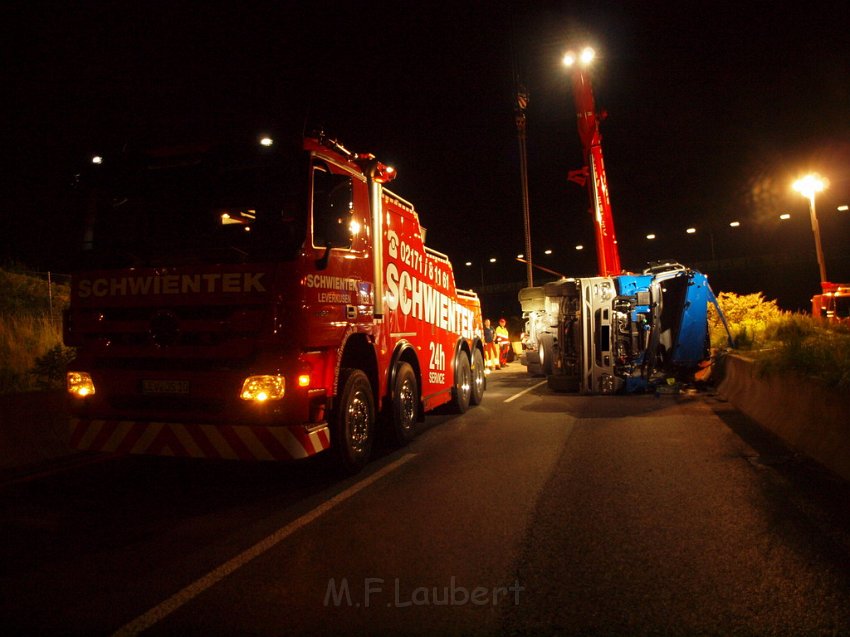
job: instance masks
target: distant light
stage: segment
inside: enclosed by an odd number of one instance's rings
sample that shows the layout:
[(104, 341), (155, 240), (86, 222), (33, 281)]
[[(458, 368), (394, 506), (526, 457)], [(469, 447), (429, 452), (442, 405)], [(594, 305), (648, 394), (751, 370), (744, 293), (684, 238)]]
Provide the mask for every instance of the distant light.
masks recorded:
[(818, 175), (813, 173), (805, 176), (794, 182), (792, 186), (794, 190), (811, 199), (815, 193), (823, 191), (827, 185), (827, 181)]
[(357, 220), (352, 219), (349, 224), (349, 232), (354, 236), (358, 235), (361, 229), (361, 225)]
[(729, 223), (730, 227), (734, 227), (735, 228), (740, 227), (741, 223), (738, 221), (733, 221)]
[(524, 259), (524, 254), (520, 253), (521, 254), (517, 254), (517, 258), (520, 259)]
[(645, 238), (649, 240), (653, 240), (657, 237), (656, 236), (655, 234), (647, 234)]
[(495, 258), (490, 258), (489, 261), (490, 263), (494, 263), (498, 260)]
[(102, 156), (96, 155), (92, 157), (91, 162), (94, 164), (102, 164), (103, 160)]
[(848, 211), (848, 205), (841, 205), (837, 207), (837, 210), (840, 211), (844, 212)]
[(696, 228), (692, 227), (686, 229), (686, 233), (691, 234), (697, 233), (696, 232)]
[(594, 59), (595, 55), (595, 51), (590, 47), (585, 47), (582, 51), (580, 55), (580, 61), (585, 65), (589, 64)]
[(572, 67), (576, 62), (576, 56), (574, 52), (568, 51), (564, 56), (562, 61), (564, 65), (568, 67)]
[(263, 146), (268, 147), (272, 146), (274, 142), (272, 138), (271, 138), (267, 136), (260, 139), (260, 144)]
[(576, 245), (575, 248), (578, 251), (583, 250), (584, 248), (584, 246), (580, 244), (578, 245)]
[(468, 261), (466, 262), (465, 263), (466, 266), (471, 266), (472, 264), (472, 262), (470, 261)]
[(548, 249), (544, 251), (544, 254), (549, 255), (551, 255), (553, 251), (550, 249)]
[(788, 213), (784, 213), (779, 216), (780, 220), (787, 220), (791, 218), (791, 215)]

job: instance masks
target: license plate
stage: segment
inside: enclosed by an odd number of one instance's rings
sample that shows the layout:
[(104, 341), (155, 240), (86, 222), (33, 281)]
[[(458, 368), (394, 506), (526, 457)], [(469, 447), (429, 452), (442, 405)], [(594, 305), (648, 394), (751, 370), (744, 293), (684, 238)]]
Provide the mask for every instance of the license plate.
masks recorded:
[(157, 394), (184, 395), (189, 393), (189, 381), (177, 380), (146, 379), (142, 381), (142, 394)]

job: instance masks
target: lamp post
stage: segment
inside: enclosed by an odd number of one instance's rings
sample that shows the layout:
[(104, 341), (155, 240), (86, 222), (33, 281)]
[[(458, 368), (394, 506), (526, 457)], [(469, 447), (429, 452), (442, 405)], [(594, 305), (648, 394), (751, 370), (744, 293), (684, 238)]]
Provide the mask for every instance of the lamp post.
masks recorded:
[(798, 192), (809, 199), (811, 224), (815, 242), (821, 282), (827, 282), (825, 263), (821, 242), (818, 220), (816, 214), (816, 205), (815, 201), (816, 193), (824, 190), (826, 186), (826, 181), (816, 174), (809, 174), (794, 182), (792, 187)]

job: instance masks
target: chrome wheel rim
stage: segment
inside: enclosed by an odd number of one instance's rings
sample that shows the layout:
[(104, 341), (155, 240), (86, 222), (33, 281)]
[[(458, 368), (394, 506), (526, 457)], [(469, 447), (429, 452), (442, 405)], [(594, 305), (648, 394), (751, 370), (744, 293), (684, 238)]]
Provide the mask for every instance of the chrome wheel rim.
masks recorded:
[(413, 384), (409, 379), (405, 379), (400, 388), (398, 398), (400, 409), (400, 420), (399, 424), (402, 430), (406, 432), (411, 430), (414, 426), (416, 409), (416, 399)]
[(354, 455), (359, 456), (365, 453), (367, 449), (367, 445), (370, 435), (370, 412), (368, 399), (364, 391), (360, 390), (354, 393), (346, 411), (346, 430), (348, 437), (349, 446)]

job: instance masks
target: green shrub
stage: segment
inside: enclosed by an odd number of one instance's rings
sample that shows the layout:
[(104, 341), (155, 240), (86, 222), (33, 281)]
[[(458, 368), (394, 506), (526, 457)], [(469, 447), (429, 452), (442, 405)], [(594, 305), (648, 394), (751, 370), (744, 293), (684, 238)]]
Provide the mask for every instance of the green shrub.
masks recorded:
[(42, 356), (36, 358), (34, 366), (29, 372), (35, 379), (36, 385), (41, 389), (58, 389), (64, 386), (67, 365), (75, 356), (75, 349), (66, 347), (61, 344), (56, 344)]

